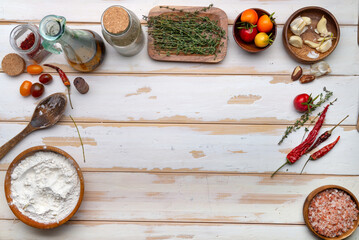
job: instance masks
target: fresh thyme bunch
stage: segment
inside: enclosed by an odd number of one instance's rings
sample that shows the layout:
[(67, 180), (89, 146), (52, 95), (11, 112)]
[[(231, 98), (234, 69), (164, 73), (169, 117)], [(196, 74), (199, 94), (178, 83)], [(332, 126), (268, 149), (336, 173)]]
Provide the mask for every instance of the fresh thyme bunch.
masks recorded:
[(170, 10), (179, 12), (182, 14), (163, 14), (158, 16), (148, 17), (144, 16), (144, 18), (148, 23), (148, 33), (153, 38), (155, 50), (160, 54), (166, 54), (167, 56), (181, 53), (185, 54), (212, 55), (218, 56), (216, 54), (221, 52), (221, 47), (225, 44), (220, 42), (227, 37), (225, 30), (218, 26), (218, 21), (211, 20), (206, 16), (200, 16), (200, 12), (205, 12), (213, 6), (212, 4), (196, 12), (187, 12), (166, 6), (161, 6), (161, 8), (166, 8)]
[[(333, 94), (334, 93), (328, 90), (324, 87), (323, 90), (325, 94), (324, 96), (322, 92), (321, 94), (314, 98), (315, 99), (319, 98), (318, 102), (314, 103), (314, 101), (311, 101), (308, 107), (309, 110), (304, 113), (293, 125), (287, 127), (285, 132), (278, 144), (279, 145), (283, 142), (285, 138), (287, 138), (290, 133), (294, 132), (302, 127), (308, 121), (310, 116), (313, 112), (313, 111), (319, 107), (324, 103), (330, 99), (330, 98)], [(334, 101), (329, 104), (333, 104), (337, 99), (334, 100)], [(312, 124), (315, 120), (315, 117), (311, 122)], [(322, 113), (318, 113), (316, 117), (320, 115)], [(309, 131), (306, 127), (305, 132)]]

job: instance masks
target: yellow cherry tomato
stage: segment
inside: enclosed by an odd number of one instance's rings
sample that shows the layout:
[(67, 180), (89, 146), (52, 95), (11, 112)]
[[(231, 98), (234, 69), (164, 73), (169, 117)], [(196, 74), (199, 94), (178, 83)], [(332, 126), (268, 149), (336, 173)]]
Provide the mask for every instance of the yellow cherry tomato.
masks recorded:
[(31, 91), (32, 83), (29, 81), (25, 81), (21, 84), (20, 89), (20, 94), (25, 97), (30, 95)]
[(38, 65), (29, 65), (27, 68), (27, 72), (32, 75), (37, 75), (43, 72), (43, 70), (42, 66)]
[(271, 34), (269, 35), (266, 34), (266, 33), (262, 32), (261, 32), (257, 34), (254, 40), (256, 46), (262, 48), (266, 47), (267, 45), (272, 43), (274, 41), (270, 38)]

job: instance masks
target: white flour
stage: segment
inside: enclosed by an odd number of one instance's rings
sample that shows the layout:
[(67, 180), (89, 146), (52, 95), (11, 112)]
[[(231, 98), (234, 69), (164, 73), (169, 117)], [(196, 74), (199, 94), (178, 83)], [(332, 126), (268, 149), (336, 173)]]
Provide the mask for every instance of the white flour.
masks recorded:
[(41, 223), (48, 223), (59, 222), (70, 214), (75, 207), (78, 201), (80, 192), (80, 183), (78, 175), (74, 166), (71, 162), (62, 155), (52, 152), (39, 151), (33, 155), (22, 160), (15, 168), (11, 176), (11, 196), (13, 200), (12, 204), (16, 205), (21, 213), (34, 220)]

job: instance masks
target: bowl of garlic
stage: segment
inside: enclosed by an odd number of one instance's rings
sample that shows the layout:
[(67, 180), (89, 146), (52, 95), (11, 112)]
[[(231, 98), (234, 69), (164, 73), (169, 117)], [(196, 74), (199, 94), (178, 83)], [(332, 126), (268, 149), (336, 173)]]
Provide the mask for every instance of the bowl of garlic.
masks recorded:
[(283, 43), (288, 53), (296, 60), (303, 63), (310, 64), (315, 63), (322, 60), (331, 54), (338, 44), (340, 37), (340, 30), (339, 25), (335, 17), (327, 10), (323, 8), (315, 6), (308, 6), (310, 7), (305, 7), (298, 10), (291, 15), (286, 22), (283, 29)]

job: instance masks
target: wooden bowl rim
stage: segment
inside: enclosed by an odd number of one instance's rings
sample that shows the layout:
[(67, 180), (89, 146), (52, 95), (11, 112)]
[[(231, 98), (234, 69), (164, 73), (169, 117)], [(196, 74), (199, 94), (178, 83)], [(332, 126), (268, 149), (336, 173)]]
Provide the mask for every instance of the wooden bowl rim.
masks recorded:
[[(283, 27), (282, 36), (283, 41), (282, 41), (284, 46), (287, 51), (293, 58), (302, 63), (308, 64), (312, 64), (320, 61), (326, 58), (327, 57), (334, 51), (338, 44), (340, 39), (340, 27), (338, 22), (334, 15), (331, 12), (324, 8), (317, 6), (306, 6), (308, 7), (304, 7), (297, 10), (292, 14), (290, 16), (285, 23)], [(319, 10), (324, 12), (330, 16), (335, 24), (335, 27), (337, 31), (336, 41), (334, 43), (332, 47), (329, 51), (327, 55), (320, 54), (318, 58), (311, 60), (303, 59), (301, 58), (292, 51), (289, 46), (289, 39), (287, 38), (287, 34), (289, 30), (289, 26), (295, 16), (306, 10)]]
[(344, 239), (352, 235), (357, 228), (359, 223), (359, 219), (356, 220), (353, 229), (351, 229), (344, 233), (340, 236), (333, 238), (326, 237), (316, 232), (312, 227), (309, 221), (308, 215), (309, 207), (310, 203), (315, 196), (321, 192), (322, 192), (329, 189), (336, 189), (341, 190), (348, 194), (355, 203), (357, 207), (358, 210), (359, 208), (359, 204), (357, 199), (353, 193), (347, 189), (341, 186), (337, 185), (324, 185), (313, 190), (307, 197), (304, 202), (303, 207), (303, 216), (305, 223), (312, 233), (324, 240), (339, 240)]
[[(7, 170), (5, 177), (4, 186), (5, 190), (5, 194), (8, 205), (16, 217), (29, 226), (41, 229), (48, 229), (58, 227), (66, 222), (76, 213), (80, 206), (82, 202), (84, 194), (84, 180), (82, 172), (79, 166), (72, 156), (66, 152), (58, 148), (52, 146), (43, 145), (39, 146), (35, 146), (27, 149), (22, 152), (12, 161)], [(21, 161), (27, 157), (32, 155), (40, 151), (47, 151), (56, 153), (61, 155), (65, 157), (72, 162), (77, 172), (80, 182), (80, 193), (78, 201), (75, 207), (70, 214), (59, 222), (49, 223), (41, 223), (34, 220), (28, 217), (21, 213), (19, 209), (12, 203), (11, 192), (11, 174), (14, 169)]]
[[(238, 40), (235, 33), (236, 29), (236, 24), (237, 22), (240, 18), (242, 14), (245, 10), (244, 10), (237, 16), (233, 24), (233, 28), (232, 33), (234, 39), (238, 46), (239, 46), (244, 50), (251, 53), (255, 53), (263, 51), (269, 48), (274, 42), (276, 38), (277, 32), (277, 24), (275, 20), (274, 19), (273, 27), (274, 28), (270, 31), (274, 33), (273, 36), (273, 42), (272, 44), (268, 44), (266, 47), (262, 48), (257, 47), (256, 50), (248, 49), (241, 45), (243, 44), (238, 41)], [(270, 16), (270, 12), (269, 14), (266, 10), (259, 8), (249, 8), (255, 10), (257, 13), (258, 15), (258, 11), (259, 11), (263, 12), (269, 16)], [(246, 46), (249, 44), (244, 42), (243, 46), (244, 45)]]

